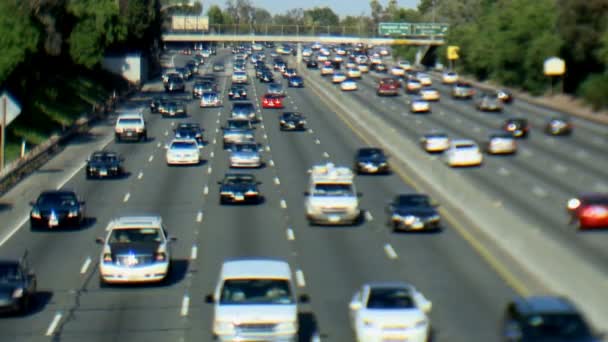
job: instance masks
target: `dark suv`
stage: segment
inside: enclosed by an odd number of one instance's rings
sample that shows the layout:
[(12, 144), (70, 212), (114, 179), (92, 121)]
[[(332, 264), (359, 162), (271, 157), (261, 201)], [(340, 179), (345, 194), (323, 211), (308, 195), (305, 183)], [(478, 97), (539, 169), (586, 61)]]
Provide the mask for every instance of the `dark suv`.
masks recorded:
[(501, 336), (504, 342), (537, 342), (541, 341), (562, 342), (600, 342), (600, 337), (593, 334), (591, 329), (572, 302), (565, 298), (552, 296), (534, 296), (525, 298), (517, 298), (508, 304), (502, 326)]

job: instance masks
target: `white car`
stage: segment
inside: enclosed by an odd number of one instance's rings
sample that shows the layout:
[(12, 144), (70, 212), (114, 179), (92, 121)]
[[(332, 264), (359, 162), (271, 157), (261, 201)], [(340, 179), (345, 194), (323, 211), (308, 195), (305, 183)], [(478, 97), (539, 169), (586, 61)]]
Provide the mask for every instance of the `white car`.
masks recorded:
[(445, 156), (446, 163), (451, 167), (464, 166), (478, 166), (482, 164), (483, 160), (483, 156), (479, 147), (475, 141), (468, 139), (457, 139), (451, 141), (450, 147), (447, 150)]
[(486, 152), (489, 154), (512, 154), (516, 153), (517, 149), (517, 144), (514, 137), (511, 133), (505, 132), (497, 132), (489, 135), (488, 140), (486, 144)]
[(372, 56), (370, 59), (371, 64), (381, 64), (382, 62), (382, 61), (381, 57), (377, 56)]
[(425, 298), (423, 294), (410, 284), (402, 282), (377, 282), (363, 285), (361, 289), (355, 293), (349, 305), (351, 323), (354, 329), (357, 342), (375, 342), (394, 341), (425, 342), (430, 339), (431, 327), (429, 315), (433, 304)]
[(244, 71), (234, 71), (231, 79), (233, 83), (239, 83), (243, 84), (248, 82), (248, 77), (246, 72)]
[(243, 142), (234, 144), (230, 150), (229, 163), (229, 167), (234, 168), (258, 168), (262, 166), (262, 159), (260, 153), (260, 147), (257, 143), (253, 142)]
[(328, 60), (329, 59), (328, 56), (324, 55), (323, 56), (322, 54), (317, 56), (317, 61), (320, 62), (324, 62)]
[(349, 68), (347, 71), (346, 76), (350, 78), (361, 78), (362, 75), (360, 70), (356, 68)]
[(343, 56), (339, 55), (336, 55), (333, 57), (333, 61), (337, 63), (339, 63), (343, 62)]
[(369, 71), (369, 65), (365, 64), (358, 64), (358, 70), (360, 70), (360, 72), (364, 73), (368, 73)]
[(409, 71), (413, 69), (413, 68), (410, 62), (408, 61), (399, 61), (397, 65), (405, 71)]
[(302, 56), (305, 57), (311, 57), (313, 53), (312, 49), (306, 48), (302, 50)]
[(458, 82), (459, 81), (459, 77), (457, 73), (455, 72), (449, 71), (442, 74), (442, 83), (445, 84), (454, 84)]
[(416, 77), (420, 82), (422, 86), (430, 86), (432, 85), (432, 81), (431, 76), (425, 73), (418, 73), (416, 76)]
[(213, 334), (221, 341), (297, 341), (299, 328), (298, 319), (298, 303), (305, 303), (309, 301), (305, 295), (297, 297), (290, 266), (286, 261), (266, 258), (242, 258), (225, 261), (222, 265), (217, 285), (213, 294), (206, 295), (206, 302), (214, 304)]
[(194, 139), (173, 139), (170, 144), (165, 146), (166, 150), (166, 159), (167, 165), (198, 165), (200, 162), (200, 156), (201, 158), (198, 142)]
[(328, 75), (332, 75), (334, 72), (334, 68), (331, 66), (330, 66), (327, 65), (322, 67), (320, 72), (322, 76)]
[(345, 65), (346, 68), (349, 69), (353, 68), (357, 68), (357, 64), (351, 61), (348, 61)]
[(423, 99), (429, 101), (439, 101), (440, 99), (440, 94), (438, 90), (434, 88), (430, 87), (423, 87), (420, 91), (419, 93), (422, 98)]
[(380, 55), (383, 56), (388, 56), (390, 53), (388, 49), (386, 48), (381, 48), (379, 52)]
[(405, 70), (398, 66), (393, 66), (390, 71), (391, 75), (396, 76), (405, 76)]
[(423, 149), (429, 153), (433, 153), (442, 152), (446, 150), (450, 147), (450, 141), (449, 137), (446, 133), (440, 132), (431, 132), (426, 134), (422, 137), (420, 141)]
[(347, 79), (340, 83), (340, 87), (342, 91), (353, 91), (358, 89), (357, 83), (355, 80), (351, 79)]
[(199, 107), (203, 108), (208, 107), (214, 107), (221, 106), (222, 103), (219, 94), (216, 92), (206, 92), (202, 94), (200, 102)]
[(170, 243), (176, 239), (167, 236), (160, 216), (131, 216), (118, 218), (111, 221), (106, 228), (106, 238), (96, 238), (96, 242), (103, 245), (99, 263), (100, 283), (127, 283), (158, 282), (164, 280), (169, 273), (171, 260)]
[(332, 83), (336, 84), (341, 83), (347, 79), (347, 77), (345, 74), (340, 72), (337, 72), (333, 74), (332, 79)]
[(410, 109), (412, 113), (419, 113), (423, 112), (424, 113), (429, 112), (431, 111), (431, 107), (429, 102), (425, 99), (420, 97), (417, 97), (411, 100)]

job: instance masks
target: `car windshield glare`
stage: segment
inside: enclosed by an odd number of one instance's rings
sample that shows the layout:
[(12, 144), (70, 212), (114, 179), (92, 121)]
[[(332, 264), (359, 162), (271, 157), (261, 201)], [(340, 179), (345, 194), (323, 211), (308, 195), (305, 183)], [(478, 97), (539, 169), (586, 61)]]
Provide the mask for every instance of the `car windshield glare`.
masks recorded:
[(198, 146), (193, 142), (184, 141), (181, 141), (177, 142), (173, 142), (171, 145), (171, 149), (198, 149)]
[(258, 148), (256, 144), (238, 144), (234, 146), (234, 151), (237, 152), (257, 152), (258, 150)]
[(569, 339), (587, 338), (591, 336), (589, 328), (580, 316), (575, 314), (544, 314), (540, 315), (535, 315), (528, 318), (524, 327), (525, 336), (540, 338), (552, 338)]
[(474, 149), (478, 148), (473, 144), (463, 143), (461, 144), (456, 144), (454, 147), (457, 149)]
[(397, 206), (418, 207), (428, 207), (430, 204), (427, 196), (415, 196), (405, 195), (403, 196), (398, 196), (395, 202)]
[(367, 309), (380, 309), (384, 310), (391, 309), (410, 309), (415, 308), (414, 302), (409, 290), (405, 289), (394, 289), (383, 288), (379, 289), (371, 289), (367, 304)]
[(111, 154), (95, 154), (91, 157), (91, 161), (98, 162), (116, 162), (118, 159), (117, 155)]
[(314, 188), (313, 195), (316, 196), (338, 196), (353, 195), (352, 185), (348, 183), (317, 183)]
[(22, 275), (18, 263), (5, 263), (0, 265), (0, 283), (9, 283), (21, 280)]
[(233, 185), (240, 184), (250, 184), (254, 182), (254, 178), (252, 176), (242, 175), (230, 175), (225, 177), (224, 183)]
[(71, 194), (42, 194), (38, 200), (38, 205), (43, 206), (74, 206), (77, 204), (77, 200), (75, 196)]
[(124, 229), (113, 229), (111, 235), (109, 239), (109, 243), (136, 243), (157, 242), (161, 242), (161, 237), (159, 229), (153, 228), (126, 228)]
[(294, 302), (288, 280), (284, 279), (225, 279), (221, 292), (220, 304), (237, 305), (265, 304), (284, 305), (294, 304)]

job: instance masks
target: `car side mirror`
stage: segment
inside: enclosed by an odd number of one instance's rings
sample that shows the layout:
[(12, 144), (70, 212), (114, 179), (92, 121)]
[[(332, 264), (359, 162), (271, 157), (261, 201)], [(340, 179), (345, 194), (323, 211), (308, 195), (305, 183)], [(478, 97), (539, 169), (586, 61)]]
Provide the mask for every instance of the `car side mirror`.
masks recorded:
[(300, 303), (309, 303), (310, 301), (310, 297), (308, 295), (304, 294), (303, 294), (299, 296), (298, 301)]
[(35, 202), (34, 201), (30, 201), (29, 204), (31, 206), (35, 206)]
[(123, 161), (124, 163), (125, 159), (124, 157), (120, 157), (119, 159), (122, 163)]
[(310, 192), (306, 191), (302, 194), (304, 194), (304, 196), (310, 196)]
[(261, 181), (257, 181), (256, 183), (257, 185), (261, 185), (263, 183)]
[(222, 181), (217, 181), (217, 184), (221, 185), (222, 183)]
[(96, 243), (99, 244), (104, 244), (104, 239), (101, 237), (97, 237), (95, 240)]
[(30, 279), (35, 279), (36, 277), (35, 273), (33, 271), (29, 271), (27, 274), (27, 277)]
[(179, 239), (177, 237), (171, 236), (167, 239), (171, 242), (175, 242)]
[(350, 310), (355, 311), (360, 310), (362, 306), (362, 303), (359, 301), (352, 301), (349, 305)]
[(80, 206), (81, 205), (85, 205), (87, 203), (84, 201), (79, 201)]
[(209, 294), (205, 296), (205, 302), (209, 304), (211, 304), (215, 302), (214, 296), (211, 294)]
[(356, 197), (360, 197), (359, 198), (363, 196), (363, 193), (359, 192), (358, 191), (356, 195), (358, 196)]

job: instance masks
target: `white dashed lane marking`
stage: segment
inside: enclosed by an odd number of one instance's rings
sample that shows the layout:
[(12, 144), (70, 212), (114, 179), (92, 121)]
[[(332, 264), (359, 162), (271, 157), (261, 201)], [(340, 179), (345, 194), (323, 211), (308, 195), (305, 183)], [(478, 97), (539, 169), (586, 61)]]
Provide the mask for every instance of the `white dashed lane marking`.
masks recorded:
[(328, 153), (326, 152), (324, 152), (323, 155), (324, 158), (329, 158), (330, 157)]
[(188, 315), (190, 302), (190, 298), (187, 294), (183, 296), (180, 312), (180, 316), (184, 317)]
[(193, 245), (191, 249), (191, 253), (190, 258), (192, 260), (196, 260), (197, 258), (198, 251), (198, 247), (195, 245)]
[(295, 240), (295, 236), (293, 230), (291, 228), (287, 228), (286, 232), (287, 240), (291, 241)]
[(168, 136), (169, 134), (168, 130), (167, 132), (166, 130), (164, 133), (165, 136)]
[(547, 192), (544, 189), (537, 185), (534, 185), (532, 189), (533, 194), (539, 197), (545, 197), (547, 196)]
[(318, 139), (316, 139), (315, 142), (315, 144), (318, 144), (316, 145), (320, 144), (320, 140)]
[(197, 213), (196, 222), (199, 223), (203, 221), (203, 213), (204, 212), (200, 211)]
[(210, 158), (213, 158), (214, 157), (214, 153), (212, 150), (210, 153)]
[(159, 148), (163, 145), (159, 142), (157, 144), (158, 149)]
[(143, 177), (143, 173), (141, 170), (138, 174), (137, 178), (141, 180)]
[(54, 333), (62, 317), (62, 314), (59, 312), (57, 312), (54, 317), (49, 326), (45, 334), (47, 336), (52, 336)]
[(384, 247), (384, 250), (389, 259), (396, 259), (398, 256), (394, 249), (393, 248), (388, 242)]
[(86, 273), (92, 261), (93, 260), (89, 257), (87, 257), (82, 266), (80, 270), (80, 274), (83, 275)]
[(269, 160), (269, 165), (272, 167), (275, 165), (273, 160)]
[(212, 168), (213, 167), (209, 166), (207, 172), (209, 174), (213, 173), (212, 172)]
[(123, 199), (123, 202), (128, 202), (130, 198), (130, 193), (126, 193)]
[(207, 195), (209, 191), (209, 190), (208, 186), (205, 186), (203, 192), (204, 195)]
[(152, 162), (154, 158), (154, 155), (150, 155), (148, 159), (148, 162)]
[(280, 185), (280, 179), (277, 177), (275, 177), (274, 180), (274, 184), (276, 185)]
[(304, 274), (302, 271), (303, 270), (298, 269), (296, 272), (296, 280), (298, 287), (305, 287), (306, 285)]
[(280, 206), (282, 209), (286, 209), (287, 207), (286, 201), (283, 199), (281, 199), (280, 202)]
[(510, 171), (507, 169), (503, 167), (500, 167), (498, 170), (498, 174), (502, 176), (508, 176), (510, 175)]
[(368, 223), (369, 222), (373, 220), (373, 217), (370, 211), (365, 211), (365, 219)]

